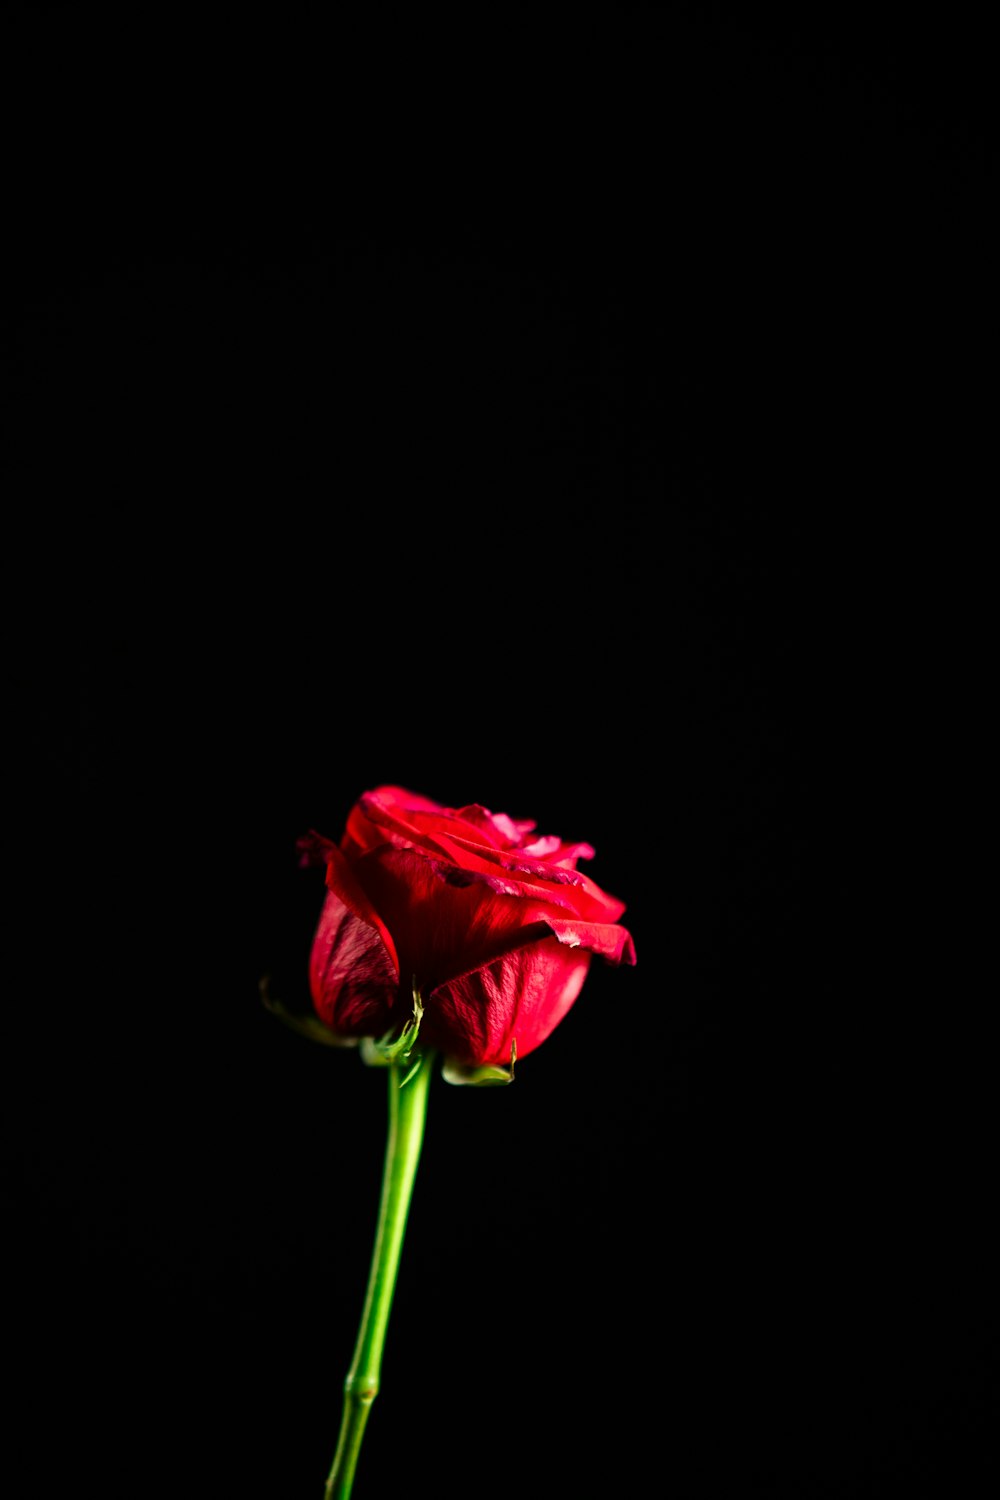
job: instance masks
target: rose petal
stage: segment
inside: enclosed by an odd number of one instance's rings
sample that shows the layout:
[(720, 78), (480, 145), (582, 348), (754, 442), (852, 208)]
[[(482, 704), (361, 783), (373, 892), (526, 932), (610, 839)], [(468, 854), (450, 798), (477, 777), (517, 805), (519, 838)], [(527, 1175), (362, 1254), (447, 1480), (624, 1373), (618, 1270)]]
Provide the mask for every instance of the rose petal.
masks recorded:
[[(342, 848), (348, 853), (370, 851), (388, 842), (397, 847), (425, 847), (442, 852), (433, 826), (421, 826), (407, 816), (407, 809), (393, 803), (376, 792), (363, 794), (349, 815)], [(443, 820), (431, 819), (434, 824)], [(424, 809), (415, 809), (418, 815)]]
[(423, 1035), (449, 1057), (465, 1065), (509, 1065), (514, 1042), (519, 1060), (538, 1048), (567, 1013), (580, 993), (591, 958), (586, 949), (569, 949), (553, 939), (545, 938), (508, 953), (433, 990), (425, 1015)]
[(446, 894), (442, 892), (442, 878), (451, 882), (457, 874), (450, 861), (440, 870), (422, 851), (384, 847), (358, 858), (351, 868), (356, 882), (364, 891), (368, 910), (375, 911), (394, 942), (402, 980), (432, 987), (538, 936), (542, 930), (537, 913), (552, 910), (547, 892), (545, 901), (525, 901), (519, 887), (516, 894), (497, 893), (480, 877), (468, 877), (468, 884), (449, 884)]
[[(450, 853), (455, 864), (465, 872), (480, 875), (490, 883), (498, 880), (498, 867), (516, 877), (516, 884), (512, 887), (510, 881), (502, 882), (502, 889), (521, 890), (526, 895), (548, 900), (559, 906), (570, 906), (581, 916), (590, 919), (616, 920), (626, 910), (623, 903), (603, 890), (582, 872), (557, 866), (526, 856), (525, 851), (491, 850), (472, 846), (462, 839), (440, 834), (436, 841), (445, 853)], [(555, 888), (572, 885), (572, 894), (561, 893)], [(531, 877), (522, 881), (521, 876)]]
[(636, 961), (635, 947), (631, 934), (622, 926), (609, 923), (593, 923), (565, 920), (555, 916), (545, 916), (543, 920), (561, 943), (574, 948), (581, 947), (600, 956), (613, 965), (624, 964), (634, 965)]
[(326, 885), (359, 920), (376, 931), (395, 968), (398, 982), (400, 972), (397, 951), (393, 937), (370, 900), (364, 888), (355, 876), (353, 868), (335, 845), (328, 845), (326, 849), (327, 865)]
[(348, 908), (335, 891), (329, 889), (323, 905), (310, 956), (310, 986), (315, 1009), (322, 1020), (342, 1036), (376, 1035), (387, 1029), (391, 1022), (391, 1013), (398, 991), (398, 977), (393, 956), (385, 946), (377, 928), (364, 921)]
[(556, 865), (562, 865), (568, 868), (575, 868), (575, 861), (580, 858), (591, 859), (595, 857), (595, 850), (591, 845), (584, 843), (565, 844), (559, 837), (554, 835), (540, 838), (529, 844), (525, 844), (521, 846), (524, 853)]

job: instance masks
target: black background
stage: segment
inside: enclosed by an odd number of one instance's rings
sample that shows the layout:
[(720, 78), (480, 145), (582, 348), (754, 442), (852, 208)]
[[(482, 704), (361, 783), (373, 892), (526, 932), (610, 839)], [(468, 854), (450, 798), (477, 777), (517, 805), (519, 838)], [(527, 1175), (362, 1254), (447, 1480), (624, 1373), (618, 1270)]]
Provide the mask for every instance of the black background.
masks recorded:
[(5, 28), (8, 108), (4, 304), (9, 883), (3, 1046), (6, 1357), (16, 1396), (4, 1413), (11, 1494), (319, 1496), (332, 1453), (371, 1247), (386, 1123), (383, 1075), (287, 1032), (259, 1004), (261, 975), (290, 1006), (307, 1004), (306, 965), (323, 882), (296, 865), (295, 838), (311, 826), (335, 838), (360, 791), (394, 780), (454, 806), (474, 800), (596, 847), (592, 876), (625, 901), (638, 966), (594, 969), (564, 1025), (497, 1091), (435, 1086), (383, 1369), (354, 1493), (363, 1500), (410, 1481), (434, 1495), (979, 1496), (995, 1487), (995, 1308), (989, 1278), (990, 987), (971, 960), (988, 908), (969, 871), (983, 820), (988, 492), (978, 470), (986, 403), (977, 368), (987, 282), (984, 51), (972, 30), (818, 10), (810, 20), (640, 7), (565, 27), (524, 14), (479, 23), (263, 30), (14, 11)]

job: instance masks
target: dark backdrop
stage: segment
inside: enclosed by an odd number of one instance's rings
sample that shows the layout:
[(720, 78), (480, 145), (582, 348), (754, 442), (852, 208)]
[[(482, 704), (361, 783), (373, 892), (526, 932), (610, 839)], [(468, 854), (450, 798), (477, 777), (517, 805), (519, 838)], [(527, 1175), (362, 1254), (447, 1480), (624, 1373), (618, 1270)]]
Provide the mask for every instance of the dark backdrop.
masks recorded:
[(973, 978), (969, 941), (983, 913), (964, 850), (981, 817), (985, 499), (973, 458), (986, 404), (973, 374), (985, 288), (983, 70), (976, 36), (851, 18), (744, 22), (684, 7), (601, 17), (572, 34), (525, 17), (477, 32), (422, 28), (260, 35), (86, 23), (57, 9), (7, 26), (11, 109), (4, 293), (6, 646), (10, 913), (3, 1029), (6, 1357), (16, 1392), (4, 1445), (18, 1500), (68, 1486), (103, 1495), (318, 1496), (330, 1461), (371, 1247), (386, 1122), (383, 1075), (285, 1031), (260, 1005), (259, 979), (301, 1006), (322, 877), (298, 869), (294, 840), (311, 826), (335, 838), (360, 791), (394, 780), (454, 806), (474, 800), (595, 846), (594, 879), (625, 900), (638, 966), (593, 969), (574, 1011), (504, 1090), (435, 1088), (383, 1370), (355, 1492), (360, 1500), (411, 1481), (436, 1496), (979, 1496), (995, 1483), (995, 1317), (988, 1277), (988, 986)]

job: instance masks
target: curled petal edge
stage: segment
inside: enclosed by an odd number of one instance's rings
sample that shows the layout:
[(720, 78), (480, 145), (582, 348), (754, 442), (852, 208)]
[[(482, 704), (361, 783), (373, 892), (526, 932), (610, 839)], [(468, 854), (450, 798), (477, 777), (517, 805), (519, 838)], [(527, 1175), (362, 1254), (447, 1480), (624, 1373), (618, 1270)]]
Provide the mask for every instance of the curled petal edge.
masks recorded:
[(561, 919), (551, 915), (546, 915), (541, 918), (560, 942), (571, 947), (581, 947), (601, 957), (613, 965), (625, 964), (636, 965), (636, 954), (633, 938), (626, 928), (614, 923), (596, 923)]

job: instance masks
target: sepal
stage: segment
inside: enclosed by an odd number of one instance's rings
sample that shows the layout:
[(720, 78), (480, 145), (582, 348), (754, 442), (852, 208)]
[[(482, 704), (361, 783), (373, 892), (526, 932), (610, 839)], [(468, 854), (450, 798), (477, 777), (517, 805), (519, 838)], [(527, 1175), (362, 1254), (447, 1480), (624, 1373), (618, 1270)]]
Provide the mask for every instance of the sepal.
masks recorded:
[[(387, 1066), (395, 1062), (408, 1062), (416, 1046), (424, 1011), (422, 998), (415, 983), (412, 990), (413, 1002), (413, 1013), (397, 1036), (392, 1029), (378, 1039), (366, 1037), (361, 1040), (361, 1053), (363, 1061), (370, 1066)], [(420, 1052), (413, 1067), (403, 1080), (404, 1084), (419, 1064)]]
[(508, 1084), (514, 1082), (514, 1070), (516, 1058), (516, 1042), (512, 1041), (510, 1063), (508, 1067), (493, 1065), (466, 1066), (445, 1058), (442, 1068), (442, 1076), (446, 1082), (455, 1085), (465, 1085), (484, 1086)]
[(350, 1048), (357, 1045), (357, 1038), (344, 1037), (335, 1032), (313, 1013), (295, 1013), (290, 1011), (270, 994), (269, 982), (266, 976), (260, 980), (259, 988), (262, 1001), (266, 1009), (298, 1034), (323, 1045), (341, 1048)]

